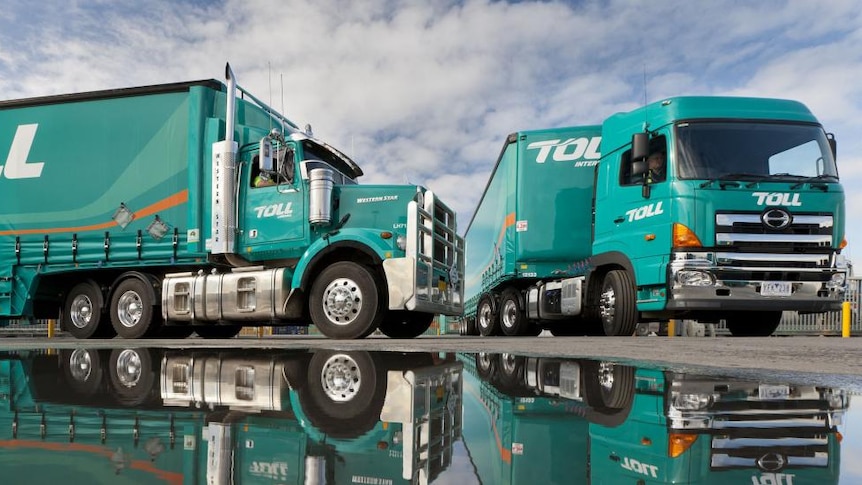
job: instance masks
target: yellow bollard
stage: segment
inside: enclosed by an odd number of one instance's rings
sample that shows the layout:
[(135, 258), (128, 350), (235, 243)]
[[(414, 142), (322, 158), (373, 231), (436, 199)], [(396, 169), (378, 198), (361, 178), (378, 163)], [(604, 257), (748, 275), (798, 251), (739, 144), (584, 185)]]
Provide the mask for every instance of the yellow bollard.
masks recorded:
[(667, 329), (668, 333), (668, 337), (672, 338), (675, 337), (675, 320), (673, 319), (669, 319)]
[(842, 305), (842, 338), (850, 338), (851, 314), (851, 303), (845, 301)]
[(55, 333), (55, 320), (53, 319), (49, 319), (47, 323), (47, 338), (51, 339), (52, 338), (54, 337)]
[(257, 328), (258, 332), (257, 331), (257, 336), (258, 338), (262, 338), (264, 335), (264, 326), (263, 328), (262, 326)]

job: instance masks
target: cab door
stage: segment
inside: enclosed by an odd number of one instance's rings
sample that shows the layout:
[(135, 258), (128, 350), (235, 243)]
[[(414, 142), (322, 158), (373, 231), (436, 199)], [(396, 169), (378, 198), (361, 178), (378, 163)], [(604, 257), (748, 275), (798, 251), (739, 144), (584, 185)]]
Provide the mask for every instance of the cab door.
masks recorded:
[(658, 176), (648, 171), (646, 162), (641, 162), (641, 170), (632, 170), (633, 165), (630, 161), (630, 151), (622, 153), (618, 162), (603, 165), (603, 187), (597, 187), (597, 195), (595, 217), (595, 254), (617, 250), (629, 258), (635, 268), (636, 286), (664, 283), (666, 264), (669, 256), (671, 243), (671, 216), (672, 208), (670, 199), (672, 174), (671, 154), (667, 152), (666, 136), (655, 136), (650, 142), (650, 154), (664, 153), (665, 165), (662, 175)]
[[(275, 165), (272, 171), (262, 171), (256, 154), (247, 165), (241, 178), (245, 197), (239, 212), (239, 251), (249, 261), (258, 261), (299, 257), (307, 246), (308, 230), (306, 207), (297, 165), (294, 160), (295, 149), (290, 143), (275, 153)], [(261, 184), (261, 179), (269, 181)]]

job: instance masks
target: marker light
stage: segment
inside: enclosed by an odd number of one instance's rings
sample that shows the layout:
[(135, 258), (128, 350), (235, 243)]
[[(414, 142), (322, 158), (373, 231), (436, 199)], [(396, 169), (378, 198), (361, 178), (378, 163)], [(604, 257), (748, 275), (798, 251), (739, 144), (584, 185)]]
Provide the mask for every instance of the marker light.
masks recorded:
[(697, 439), (697, 435), (689, 434), (670, 433), (669, 437), (668, 454), (670, 458), (675, 458), (681, 455), (691, 447)]
[(845, 238), (842, 239), (842, 241), (839, 246), (839, 249), (843, 249), (847, 246), (848, 242), (845, 236)]
[(673, 247), (703, 247), (701, 242), (691, 229), (684, 225), (679, 223), (673, 223), (672, 242)]

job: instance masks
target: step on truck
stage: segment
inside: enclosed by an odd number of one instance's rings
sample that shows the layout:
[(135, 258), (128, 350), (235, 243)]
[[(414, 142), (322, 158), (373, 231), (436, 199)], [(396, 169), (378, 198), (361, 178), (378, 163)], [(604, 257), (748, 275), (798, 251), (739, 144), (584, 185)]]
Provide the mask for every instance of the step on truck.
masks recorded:
[(0, 102), (0, 190), (0, 324), (13, 320), (60, 319), (62, 328), (77, 338), (166, 336), (183, 337), (195, 332), (205, 338), (232, 337), (245, 325), (316, 325), (325, 336), (344, 339), (363, 338), (378, 329), (390, 337), (413, 338), (428, 329), (436, 314), (455, 315), (462, 313), (463, 241), (457, 234), (455, 213), (431, 191), (416, 185), (358, 185), (362, 169), (345, 154), (316, 138), (239, 86), (227, 65), (227, 84), (211, 80), (53, 96)]
[(733, 336), (766, 336), (775, 332), (784, 310), (810, 313), (840, 310), (846, 287), (847, 263), (840, 251), (846, 246), (844, 194), (836, 169), (836, 141), (802, 103), (786, 100), (732, 97), (677, 97), (611, 116), (603, 124), (517, 132), (508, 136), (466, 232), (465, 313), (460, 322), (462, 334), (535, 335), (547, 328), (554, 335), (633, 335), (637, 323), (685, 319), (725, 323)]

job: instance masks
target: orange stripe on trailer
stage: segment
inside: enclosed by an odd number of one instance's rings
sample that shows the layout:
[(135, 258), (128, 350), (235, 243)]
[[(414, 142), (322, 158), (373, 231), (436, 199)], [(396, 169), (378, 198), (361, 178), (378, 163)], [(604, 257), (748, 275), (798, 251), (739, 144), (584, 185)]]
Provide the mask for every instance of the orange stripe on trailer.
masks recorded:
[[(65, 452), (73, 451), (89, 453), (105, 456), (109, 459), (113, 456), (115, 452), (103, 446), (75, 443), (66, 443), (46, 442), (30, 440), (0, 440), (0, 448), (23, 449), (39, 449), (48, 451)], [(133, 460), (128, 464), (128, 468), (142, 471), (154, 475), (158, 478), (169, 483), (178, 485), (183, 483), (183, 478), (182, 474), (158, 469), (151, 462), (143, 460)]]
[[(115, 222), (113, 221), (84, 226), (60, 228), (28, 229), (24, 230), (0, 231), (0, 235), (51, 234), (49, 233), (82, 232), (106, 229), (115, 226)], [(135, 218), (145, 217), (156, 213), (188, 202), (188, 190), (185, 189), (179, 192), (146, 207), (134, 213)]]

